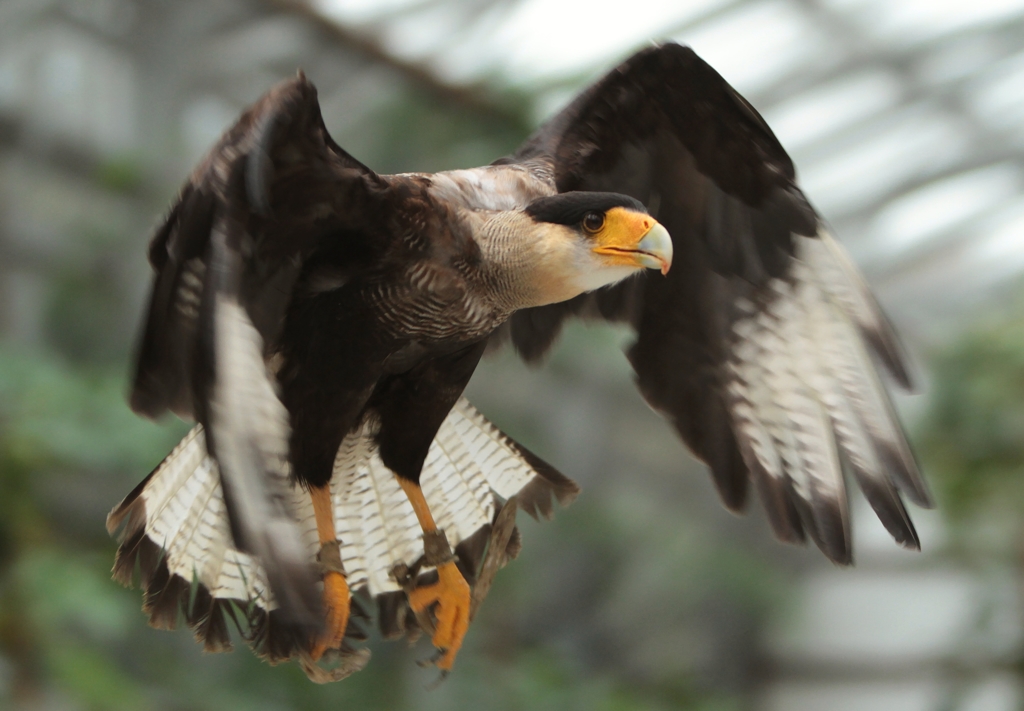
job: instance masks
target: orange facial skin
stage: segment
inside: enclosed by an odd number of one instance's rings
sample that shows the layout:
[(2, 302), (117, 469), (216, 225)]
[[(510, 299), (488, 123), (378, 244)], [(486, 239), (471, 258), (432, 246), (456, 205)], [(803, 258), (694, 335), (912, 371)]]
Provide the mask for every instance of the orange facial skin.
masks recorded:
[(659, 269), (664, 276), (670, 270), (672, 259), (672, 244), (667, 230), (648, 214), (621, 207), (616, 207), (606, 211), (603, 225), (597, 230), (592, 232), (595, 246), (592, 251), (601, 255), (610, 265)]

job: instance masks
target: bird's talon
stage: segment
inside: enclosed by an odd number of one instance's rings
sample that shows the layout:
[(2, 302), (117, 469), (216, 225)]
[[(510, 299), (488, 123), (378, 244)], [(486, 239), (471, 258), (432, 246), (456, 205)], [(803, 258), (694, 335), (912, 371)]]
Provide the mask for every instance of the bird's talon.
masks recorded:
[(431, 667), (436, 665), (446, 652), (444, 649), (436, 649), (434, 653), (427, 658), (417, 660), (417, 665), (423, 668)]
[(451, 669), (469, 625), (470, 595), (470, 588), (454, 563), (450, 561), (437, 567), (438, 581), (432, 585), (422, 586), (409, 591), (408, 595), (410, 606), (416, 614), (422, 613), (432, 607), (435, 620), (432, 642), (438, 652), (430, 663), (446, 672)]

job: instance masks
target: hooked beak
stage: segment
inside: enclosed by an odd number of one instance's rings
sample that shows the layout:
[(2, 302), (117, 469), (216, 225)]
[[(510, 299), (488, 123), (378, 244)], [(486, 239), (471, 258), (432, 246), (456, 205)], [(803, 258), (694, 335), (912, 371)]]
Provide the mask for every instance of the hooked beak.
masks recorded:
[(592, 250), (604, 256), (611, 264), (644, 268), (659, 269), (663, 275), (668, 273), (671, 266), (673, 254), (673, 245), (668, 231), (648, 214), (617, 207), (607, 211), (605, 227), (596, 236), (597, 245)]
[(643, 267), (659, 269), (663, 275), (667, 274), (671, 267), (673, 255), (673, 246), (671, 238), (667, 230), (659, 223), (655, 223), (637, 245), (637, 260)]

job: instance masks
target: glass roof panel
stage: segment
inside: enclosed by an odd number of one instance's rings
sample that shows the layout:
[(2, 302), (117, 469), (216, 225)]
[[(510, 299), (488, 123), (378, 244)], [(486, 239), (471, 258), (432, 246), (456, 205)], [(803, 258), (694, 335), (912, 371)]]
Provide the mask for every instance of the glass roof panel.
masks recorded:
[(1009, 162), (963, 173), (928, 185), (892, 202), (879, 212), (873, 223), (872, 240), (881, 256), (890, 258), (920, 244), (926, 239), (968, 219), (991, 211), (1020, 191), (1022, 187), (1021, 168)]
[(991, 281), (995, 281), (1016, 275), (1024, 268), (1024, 198), (1019, 198), (1007, 206), (996, 218), (996, 224), (989, 234), (977, 240), (970, 250), (971, 264), (971, 271), (984, 276)]
[(964, 133), (953, 119), (939, 114), (931, 106), (919, 105), (898, 110), (875, 124), (871, 132), (850, 146), (820, 162), (814, 162), (802, 169), (802, 181), (808, 194), (828, 216), (831, 211), (847, 213), (872, 200), (879, 198), (912, 176), (951, 165), (964, 155), (966, 148)]
[(784, 0), (763, 0), (762, 2), (744, 3), (728, 13), (675, 35), (673, 39), (691, 45), (700, 55), (741, 92), (750, 93), (761, 89), (807, 61), (818, 61), (824, 45), (824, 37), (793, 4)]
[(987, 124), (1000, 129), (1019, 127), (1024, 121), (1024, 53), (1020, 53), (998, 64), (969, 88), (968, 96), (974, 110)]
[(1024, 0), (901, 0), (897, 2), (882, 0), (873, 3), (872, 14), (874, 20), (869, 29), (873, 34), (884, 36), (898, 42), (918, 42), (955, 31), (961, 32), (982, 25), (992, 25), (1024, 14)]
[(765, 118), (787, 150), (792, 150), (826, 137), (834, 132), (868, 118), (896, 104), (902, 93), (900, 84), (896, 77), (882, 71), (873, 70), (843, 76), (829, 83), (795, 96), (791, 99), (764, 112)]

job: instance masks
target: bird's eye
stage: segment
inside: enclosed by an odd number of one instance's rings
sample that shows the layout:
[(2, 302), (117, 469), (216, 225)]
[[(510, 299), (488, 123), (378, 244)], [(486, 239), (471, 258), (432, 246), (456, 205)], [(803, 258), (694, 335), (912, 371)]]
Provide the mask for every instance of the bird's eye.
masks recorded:
[(604, 214), (597, 212), (589, 212), (583, 217), (582, 225), (585, 230), (590, 233), (595, 233), (601, 230), (604, 225), (605, 219)]

